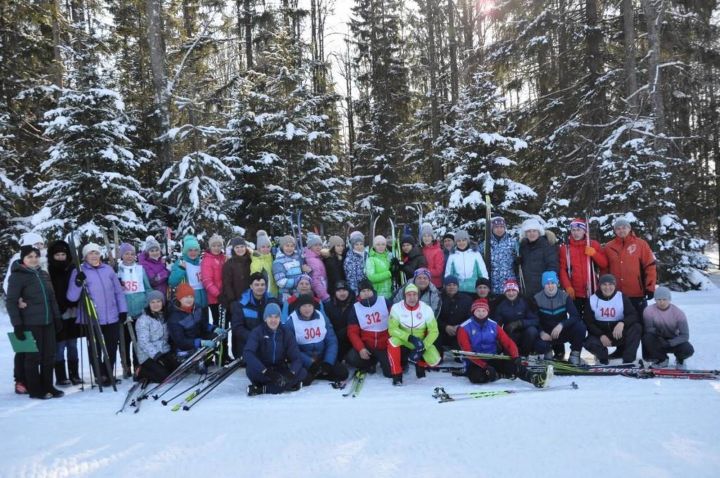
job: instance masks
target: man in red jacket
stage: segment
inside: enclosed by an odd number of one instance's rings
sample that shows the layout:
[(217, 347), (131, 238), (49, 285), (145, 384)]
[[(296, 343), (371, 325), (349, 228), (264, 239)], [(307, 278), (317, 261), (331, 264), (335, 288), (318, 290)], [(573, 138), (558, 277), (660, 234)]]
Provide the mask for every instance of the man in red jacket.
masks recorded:
[(366, 372), (374, 373), (379, 361), (384, 376), (390, 378), (392, 375), (387, 353), (387, 343), (389, 338), (388, 325), (389, 315), (392, 305), (388, 299), (378, 296), (369, 280), (363, 279), (358, 283), (359, 293), (359, 298), (348, 317), (347, 334), (352, 346), (346, 357), (346, 363)]
[[(643, 312), (647, 305), (647, 301), (653, 298), (656, 285), (657, 274), (655, 257), (647, 242), (637, 237), (632, 231), (630, 223), (625, 217), (618, 217), (613, 224), (616, 238), (604, 245), (604, 251), (607, 257), (609, 272), (617, 279), (617, 289), (629, 298), (639, 317), (643, 317)], [(621, 357), (622, 350), (617, 349), (609, 358), (617, 358)], [(647, 355), (643, 345), (643, 358)]]
[(597, 287), (597, 277), (593, 274), (592, 262), (601, 270), (607, 269), (608, 265), (607, 257), (598, 242), (594, 240), (588, 240), (588, 226), (585, 220), (576, 217), (570, 224), (570, 236), (565, 244), (561, 245), (559, 251), (560, 269), (559, 273), (561, 285), (568, 295), (573, 301), (581, 317), (583, 316), (586, 301), (595, 291)]

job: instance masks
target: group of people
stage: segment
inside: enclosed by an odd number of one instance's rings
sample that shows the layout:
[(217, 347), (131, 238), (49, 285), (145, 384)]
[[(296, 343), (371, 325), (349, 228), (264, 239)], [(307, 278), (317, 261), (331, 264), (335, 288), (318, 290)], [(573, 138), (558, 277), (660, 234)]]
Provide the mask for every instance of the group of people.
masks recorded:
[(33, 335), (39, 352), (15, 354), (15, 392), (43, 399), (63, 396), (63, 392), (53, 386), (53, 368), (57, 385), (79, 384), (77, 339), (89, 332), (88, 306), (93, 307), (108, 354), (96, 350), (95, 380), (103, 384), (111, 383), (119, 346), (124, 375), (157, 382), (164, 380), (182, 361), (200, 348), (219, 349), (215, 355), (218, 366), (228, 363), (231, 354), (245, 365), (251, 395), (296, 390), (317, 380), (343, 381), (349, 377), (349, 366), (373, 374), (377, 367), (396, 385), (402, 384), (403, 372), (413, 365), (417, 378), (442, 361), (445, 349), (508, 355), (511, 360), (486, 360), (470, 356), (465, 359), (464, 375), (475, 384), (513, 376), (543, 387), (546, 375), (523, 367), (521, 356), (540, 355), (545, 359), (564, 360), (569, 342), (568, 362), (579, 364), (583, 346), (602, 364), (615, 357), (632, 363), (642, 342), (644, 358), (665, 366), (672, 352), (679, 366), (692, 354), (686, 317), (673, 303), (668, 288), (656, 287), (656, 262), (648, 244), (633, 234), (630, 223), (621, 217), (614, 222), (615, 238), (603, 246), (588, 237), (587, 223), (579, 218), (570, 222), (567, 242), (558, 246), (556, 237), (535, 218), (522, 222), (520, 242), (511, 236), (502, 216), (491, 219), (489, 263), (484, 262), (484, 242), (473, 248), (467, 231), (459, 230), (438, 239), (429, 223), (420, 225), (419, 241), (409, 234), (401, 238), (399, 258), (392, 255), (384, 236), (375, 236), (369, 248), (362, 233), (354, 230), (347, 239), (309, 234), (302, 249), (293, 236), (277, 237), (274, 246), (266, 232), (259, 230), (254, 246), (239, 236), (226, 243), (218, 234), (210, 237), (204, 252), (196, 236), (183, 237), (181, 257), (168, 266), (156, 239), (148, 237), (139, 256), (133, 244), (123, 243), (111, 264), (103, 262), (99, 245), (90, 242), (82, 248), (80, 268), (74, 267), (67, 242), (55, 241), (46, 251), (43, 237), (26, 233), (19, 253), (12, 259), (5, 286), (8, 310), (17, 340)]

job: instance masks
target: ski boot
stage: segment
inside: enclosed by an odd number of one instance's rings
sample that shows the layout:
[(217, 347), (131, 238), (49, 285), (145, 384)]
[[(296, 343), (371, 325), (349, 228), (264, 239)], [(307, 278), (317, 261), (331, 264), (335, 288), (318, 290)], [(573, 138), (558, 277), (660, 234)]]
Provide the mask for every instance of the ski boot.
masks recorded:
[(402, 386), (403, 381), (402, 374), (397, 374), (392, 376), (392, 382), (393, 386)]
[(263, 386), (250, 384), (247, 389), (247, 395), (249, 396), (253, 396), (260, 395), (266, 393), (266, 388)]

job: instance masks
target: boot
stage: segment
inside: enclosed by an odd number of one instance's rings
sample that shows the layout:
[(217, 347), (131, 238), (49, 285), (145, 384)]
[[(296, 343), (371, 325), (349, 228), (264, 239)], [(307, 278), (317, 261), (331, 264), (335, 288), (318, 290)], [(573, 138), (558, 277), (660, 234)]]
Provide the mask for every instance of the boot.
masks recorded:
[(66, 386), (71, 385), (71, 381), (67, 379), (66, 370), (66, 365), (65, 367), (66, 362), (64, 360), (60, 361), (56, 361), (54, 368), (55, 369), (56, 385), (61, 386)]
[(552, 365), (548, 365), (544, 371), (540, 372), (534, 372), (530, 374), (530, 381), (535, 387), (540, 388), (547, 388), (554, 375), (554, 368)]
[(580, 357), (580, 351), (571, 351), (570, 355), (568, 360), (571, 365), (578, 366), (582, 365), (582, 361)]
[(64, 392), (53, 387), (46, 393), (49, 393), (52, 397), (53, 398), (60, 398), (64, 396), (65, 395)]
[(79, 360), (68, 360), (67, 362), (68, 368), (69, 378), (73, 386), (74, 385), (79, 385), (84, 383), (78, 372), (78, 368)]
[(392, 382), (393, 386), (401, 386), (403, 382), (402, 375), (403, 374), (397, 374), (392, 376)]
[(250, 396), (254, 396), (258, 395), (263, 394), (266, 392), (265, 386), (255, 385), (252, 384), (248, 386), (247, 391), (247, 395)]
[(416, 365), (415, 368), (416, 377), (419, 379), (422, 379), (426, 377), (426, 373), (425, 368), (419, 365)]
[(21, 382), (15, 382), (15, 393), (18, 394), (28, 394), (28, 391), (25, 385)]

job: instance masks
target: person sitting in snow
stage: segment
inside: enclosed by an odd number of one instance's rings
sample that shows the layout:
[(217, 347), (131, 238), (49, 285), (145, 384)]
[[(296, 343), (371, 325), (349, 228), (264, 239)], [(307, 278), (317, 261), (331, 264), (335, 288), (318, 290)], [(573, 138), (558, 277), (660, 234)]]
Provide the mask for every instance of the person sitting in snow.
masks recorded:
[(645, 309), (643, 315), (645, 327), (645, 332), (642, 339), (648, 353), (648, 358), (661, 368), (668, 365), (668, 353), (674, 353), (676, 360), (677, 368), (683, 368), (685, 360), (693, 355), (694, 349), (689, 340), (689, 329), (687, 319), (682, 310), (671, 302), (671, 293), (669, 289), (661, 286), (656, 288), (654, 295), (655, 303)]
[(532, 384), (539, 388), (547, 387), (553, 373), (552, 365), (547, 366), (544, 371), (538, 372), (531, 371), (523, 365), (516, 345), (512, 340), (495, 321), (489, 319), (490, 307), (487, 299), (476, 299), (473, 303), (471, 309), (472, 316), (463, 323), (458, 329), (457, 337), (461, 350), (472, 353), (489, 354), (495, 355), (501, 353), (508, 354), (511, 360), (501, 359), (485, 359), (470, 357), (465, 358), (466, 369), (465, 374), (472, 383), (484, 383), (496, 381), (500, 378), (519, 378)]
[(347, 333), (353, 348), (348, 352), (346, 359), (347, 363), (361, 370), (374, 373), (379, 361), (384, 376), (391, 378), (391, 373), (387, 350), (387, 345), (389, 336), (388, 329), (388, 321), (391, 305), (388, 299), (378, 296), (369, 280), (365, 279), (359, 282), (359, 299), (352, 307), (348, 320)]
[(425, 378), (425, 368), (439, 364), (441, 360), (441, 355), (434, 344), (439, 335), (437, 321), (431, 308), (419, 300), (418, 287), (413, 284), (406, 284), (404, 301), (393, 305), (391, 309), (388, 324), (390, 338), (388, 342), (388, 355), (394, 385), (402, 385), (403, 354), (415, 363), (416, 378)]
[(505, 281), (505, 297), (494, 310), (493, 315), (497, 322), (516, 344), (520, 351), (521, 355), (526, 356), (530, 355), (546, 348), (540, 338), (539, 318), (532, 310), (527, 300), (519, 294), (519, 285), (516, 279), (512, 278)]
[(151, 382), (160, 383), (166, 379), (178, 366), (176, 358), (172, 352), (169, 342), (169, 334), (166, 320), (165, 299), (165, 293), (155, 290), (148, 293), (145, 310), (136, 321), (137, 355), (140, 365), (137, 370), (138, 378), (145, 379)]

